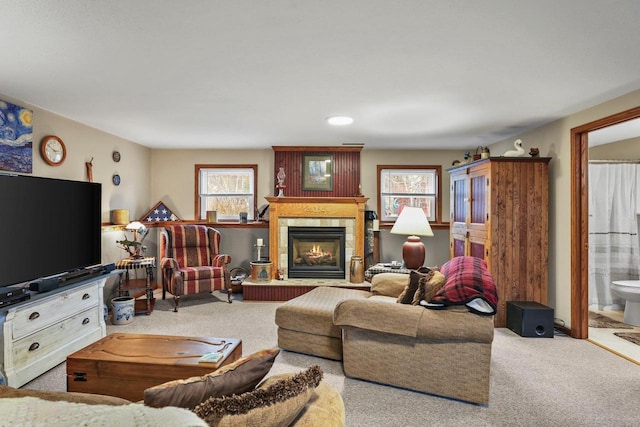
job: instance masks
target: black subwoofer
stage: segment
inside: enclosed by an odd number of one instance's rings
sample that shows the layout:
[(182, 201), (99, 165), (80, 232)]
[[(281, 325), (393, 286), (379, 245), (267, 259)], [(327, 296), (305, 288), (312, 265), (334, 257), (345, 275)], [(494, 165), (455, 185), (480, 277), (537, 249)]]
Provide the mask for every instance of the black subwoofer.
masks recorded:
[(526, 301), (509, 301), (507, 304), (507, 327), (514, 332), (523, 337), (532, 337), (553, 338), (554, 334), (554, 310), (551, 308), (536, 302)]

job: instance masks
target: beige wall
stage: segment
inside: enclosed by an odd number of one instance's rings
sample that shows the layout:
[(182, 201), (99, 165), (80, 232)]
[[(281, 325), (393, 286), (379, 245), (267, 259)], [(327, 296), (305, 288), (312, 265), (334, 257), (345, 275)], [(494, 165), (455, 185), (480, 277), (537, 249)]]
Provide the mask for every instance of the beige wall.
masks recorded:
[(570, 133), (573, 128), (613, 114), (640, 106), (640, 90), (628, 94), (580, 112), (505, 141), (490, 146), (492, 155), (497, 156), (511, 148), (514, 140), (520, 138), (527, 153), (531, 147), (539, 147), (541, 156), (554, 158), (550, 164), (550, 204), (549, 221), (550, 225), (549, 236), (549, 305), (555, 308), (555, 317), (563, 321), (567, 327), (571, 326), (571, 176), (571, 148)]
[[(194, 164), (199, 163), (227, 163), (258, 164), (259, 197), (273, 194), (273, 150), (152, 150), (1, 95), (2, 99), (32, 108), (34, 112), (34, 175), (80, 180), (86, 179), (85, 162), (94, 157), (94, 180), (103, 184), (103, 219), (107, 220), (109, 209), (130, 208), (133, 219), (138, 217), (159, 200), (166, 201), (182, 219), (192, 219), (194, 215)], [(531, 146), (539, 147), (541, 156), (553, 157), (550, 167), (549, 305), (555, 308), (555, 316), (570, 327), (571, 295), (570, 257), (571, 241), (571, 185), (570, 132), (572, 128), (640, 105), (640, 90), (631, 93), (551, 123), (532, 131), (519, 135), (527, 152)], [(363, 193), (371, 199), (367, 207), (374, 210), (376, 186), (375, 164), (431, 164), (438, 163), (443, 165), (443, 197), (448, 197), (448, 175), (445, 171), (453, 159), (462, 159), (462, 151), (447, 152), (387, 150), (369, 150), (365, 148), (362, 153), (362, 179)], [(68, 150), (68, 157), (61, 167), (48, 167), (40, 158), (37, 150), (40, 139), (47, 134), (58, 135), (64, 140)], [(108, 235), (106, 244), (103, 237), (103, 261), (110, 262), (123, 256), (123, 251), (114, 248), (114, 236)], [(437, 242), (446, 240), (448, 233), (440, 233), (432, 243), (425, 239), (428, 252), (432, 244), (436, 260), (441, 258), (443, 250)], [(492, 155), (496, 156), (511, 148), (515, 137), (490, 146)], [(118, 188), (111, 185), (111, 177), (116, 171), (122, 176), (122, 183)], [(116, 165), (111, 159), (111, 153), (115, 148), (122, 152), (122, 161)], [(448, 216), (448, 199), (443, 204), (443, 220)], [(438, 263), (428, 255), (427, 263)], [(254, 231), (248, 239), (256, 237)]]
[[(110, 210), (115, 209), (130, 209), (132, 219), (143, 214), (151, 207), (149, 191), (150, 185), (149, 171), (151, 163), (150, 149), (33, 106), (21, 101), (0, 94), (0, 99), (29, 108), (33, 111), (33, 171), (31, 175), (36, 176), (83, 181), (88, 180), (85, 163), (93, 160), (93, 180), (102, 184), (102, 221), (108, 223)], [(62, 139), (67, 149), (67, 157), (62, 165), (53, 167), (44, 162), (40, 155), (40, 142), (45, 135), (56, 135)], [(117, 262), (128, 254), (117, 247), (115, 241), (122, 238), (122, 232), (106, 230), (102, 233), (102, 263)], [(121, 175), (122, 181), (121, 185), (116, 187), (112, 183), (112, 176), (115, 172)], [(113, 150), (120, 150), (122, 159), (118, 164), (111, 159)], [(108, 297), (110, 291), (105, 291)]]
[[(181, 219), (190, 220), (195, 219), (195, 164), (258, 164), (258, 180), (257, 185), (258, 207), (266, 203), (265, 196), (273, 196), (275, 188), (274, 154), (272, 149), (264, 150), (152, 150), (151, 189), (152, 199), (157, 201), (161, 200), (168, 204)], [(446, 170), (454, 159), (462, 159), (464, 151), (378, 150), (369, 150), (365, 148), (361, 154), (361, 171), (362, 193), (369, 198), (366, 209), (377, 210), (377, 165), (411, 165), (442, 165), (442, 199), (443, 221), (448, 221), (449, 213), (449, 175)], [(233, 246), (225, 242), (225, 246), (237, 254), (232, 264), (240, 258), (239, 266), (248, 265), (250, 255), (242, 255), (251, 251), (249, 244), (257, 237), (263, 237), (259, 231), (234, 231), (225, 229), (221, 231), (224, 237), (232, 237), (234, 241)], [(427, 251), (426, 265), (440, 265), (448, 259), (449, 251), (449, 241), (448, 230), (436, 230), (434, 238), (423, 238)], [(405, 237), (390, 235), (387, 229), (381, 232), (381, 261), (401, 260), (401, 247)]]
[(589, 149), (589, 160), (640, 160), (640, 137), (604, 144)]

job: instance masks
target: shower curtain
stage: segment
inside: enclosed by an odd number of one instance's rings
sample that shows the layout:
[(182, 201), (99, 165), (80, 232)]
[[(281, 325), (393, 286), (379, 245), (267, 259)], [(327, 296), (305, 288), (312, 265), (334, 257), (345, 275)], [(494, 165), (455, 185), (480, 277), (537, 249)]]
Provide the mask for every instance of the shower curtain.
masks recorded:
[(600, 309), (622, 309), (625, 301), (610, 291), (610, 282), (620, 280), (638, 280), (640, 269), (640, 246), (638, 234), (638, 215), (640, 198), (638, 194), (640, 190), (640, 165), (628, 163), (589, 164), (589, 304)]

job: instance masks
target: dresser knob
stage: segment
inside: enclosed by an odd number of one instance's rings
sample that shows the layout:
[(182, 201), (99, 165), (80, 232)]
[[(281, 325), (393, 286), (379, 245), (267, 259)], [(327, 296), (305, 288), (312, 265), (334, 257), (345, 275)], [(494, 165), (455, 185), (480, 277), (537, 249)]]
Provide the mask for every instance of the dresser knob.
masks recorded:
[(29, 319), (30, 320), (34, 320), (40, 317), (40, 314), (38, 312), (34, 312), (30, 314)]
[(84, 318), (82, 322), (82, 325), (87, 325), (89, 322), (90, 324), (90, 322), (89, 318)]
[(34, 351), (38, 349), (40, 345), (39, 344), (38, 342), (34, 342), (36, 343), (32, 343), (29, 348), (29, 351)]
[(86, 300), (90, 298), (90, 295), (87, 293), (85, 293), (82, 298), (84, 300)]

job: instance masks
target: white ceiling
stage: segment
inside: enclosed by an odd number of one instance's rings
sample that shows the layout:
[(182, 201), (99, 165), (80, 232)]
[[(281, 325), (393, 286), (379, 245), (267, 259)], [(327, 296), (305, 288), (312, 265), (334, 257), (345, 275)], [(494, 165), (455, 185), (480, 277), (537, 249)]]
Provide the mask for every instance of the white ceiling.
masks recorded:
[[(363, 143), (367, 148), (473, 148), (510, 137), (604, 101), (640, 88), (640, 3), (636, 0), (498, 0), (472, 1), (448, 0), (182, 0), (121, 0), (99, 1), (75, 0), (0, 0), (0, 93), (149, 147), (184, 148), (252, 148), (276, 145), (340, 145), (344, 143)], [(323, 119), (334, 114), (351, 115), (356, 121), (349, 127), (329, 127)]]

